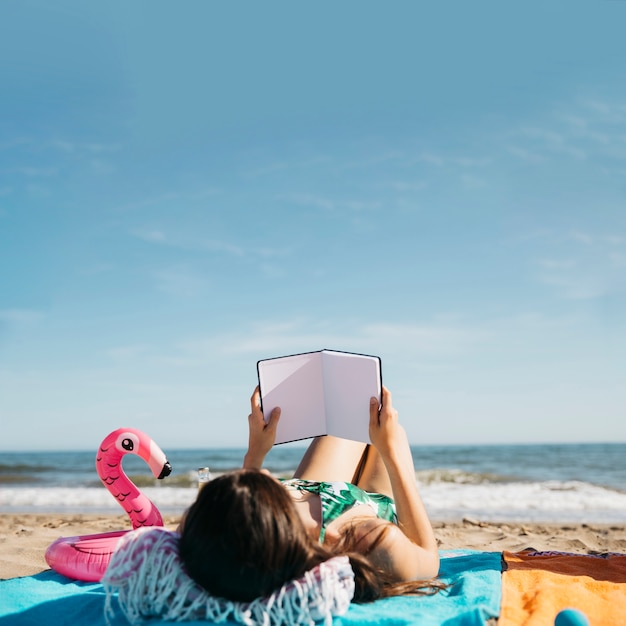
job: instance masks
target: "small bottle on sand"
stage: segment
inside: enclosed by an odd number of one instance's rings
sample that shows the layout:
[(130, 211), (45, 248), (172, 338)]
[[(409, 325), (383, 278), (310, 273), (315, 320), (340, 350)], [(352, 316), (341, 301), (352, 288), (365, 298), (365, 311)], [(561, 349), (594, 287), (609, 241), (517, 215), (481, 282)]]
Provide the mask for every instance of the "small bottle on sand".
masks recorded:
[(210, 481), (210, 474), (209, 467), (200, 467), (197, 471), (198, 485), (198, 489), (201, 489), (206, 483)]

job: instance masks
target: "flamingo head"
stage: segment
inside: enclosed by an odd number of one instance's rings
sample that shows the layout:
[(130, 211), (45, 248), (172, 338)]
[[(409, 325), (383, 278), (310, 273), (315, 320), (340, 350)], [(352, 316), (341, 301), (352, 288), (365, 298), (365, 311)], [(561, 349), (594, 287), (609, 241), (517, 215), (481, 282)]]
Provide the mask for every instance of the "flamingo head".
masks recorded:
[[(164, 453), (161, 449), (151, 438), (141, 431), (130, 428), (120, 428), (109, 435), (107, 438), (113, 446), (118, 454), (122, 455), (129, 454), (135, 454), (144, 460), (148, 465), (153, 475), (160, 480), (171, 474), (172, 468)], [(102, 448), (105, 447), (103, 442)]]

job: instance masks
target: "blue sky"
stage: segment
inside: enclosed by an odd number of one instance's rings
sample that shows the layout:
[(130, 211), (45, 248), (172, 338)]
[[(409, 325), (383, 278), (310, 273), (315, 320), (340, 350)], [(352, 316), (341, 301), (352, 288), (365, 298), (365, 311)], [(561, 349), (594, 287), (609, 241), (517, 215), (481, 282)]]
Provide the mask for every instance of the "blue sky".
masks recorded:
[(109, 431), (123, 425), (144, 429), (164, 448), (246, 445), (248, 399), (255, 384), (257, 359), (324, 348), (381, 355), (384, 376), (413, 443), (626, 441), (626, 48), (623, 42), (626, 2), (614, 0), (505, 3), (493, 1), (292, 3), (114, 2), (105, 3), (3, 1), (0, 21), (0, 450), (94, 448)]

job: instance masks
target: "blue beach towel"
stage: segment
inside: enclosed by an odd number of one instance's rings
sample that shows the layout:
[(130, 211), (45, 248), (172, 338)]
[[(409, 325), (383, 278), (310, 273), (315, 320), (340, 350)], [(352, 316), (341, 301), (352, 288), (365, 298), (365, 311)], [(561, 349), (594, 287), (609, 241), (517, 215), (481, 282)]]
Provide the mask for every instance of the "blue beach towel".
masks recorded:
[[(332, 622), (337, 626), (363, 625), (380, 626), (391, 625), (448, 626), (484, 626), (490, 618), (495, 618), (499, 615), (501, 596), (501, 552), (442, 551), (440, 578), (451, 587), (447, 590), (432, 596), (390, 598), (363, 605), (352, 604), (346, 614)], [(37, 575), (0, 581), (0, 626), (39, 626), (44, 623), (59, 626), (76, 626), (82, 624), (93, 626), (107, 626), (104, 615), (105, 593), (102, 584), (72, 581), (52, 571), (45, 571)], [(121, 614), (113, 621), (114, 626), (127, 626), (127, 620)], [(191, 626), (206, 625), (207, 622), (186, 622)], [(169, 623), (150, 621), (151, 625)]]

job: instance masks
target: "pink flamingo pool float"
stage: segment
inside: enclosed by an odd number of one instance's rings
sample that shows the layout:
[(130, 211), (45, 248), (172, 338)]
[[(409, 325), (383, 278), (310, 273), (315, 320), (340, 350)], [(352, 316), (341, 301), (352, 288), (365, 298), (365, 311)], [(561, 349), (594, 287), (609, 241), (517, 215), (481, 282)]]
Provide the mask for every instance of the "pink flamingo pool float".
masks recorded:
[[(126, 454), (134, 454), (145, 460), (156, 479), (162, 479), (171, 473), (171, 466), (163, 452), (153, 440), (141, 431), (130, 428), (121, 428), (109, 434), (102, 442), (96, 457), (96, 468), (101, 481), (123, 508), (130, 519), (133, 529), (145, 526), (163, 526), (162, 517), (156, 506), (136, 486), (123, 471), (122, 460)], [(121, 530), (105, 533), (59, 538), (48, 547), (45, 556), (48, 565), (57, 572), (74, 579), (92, 582), (100, 581), (119, 540), (129, 530)]]

